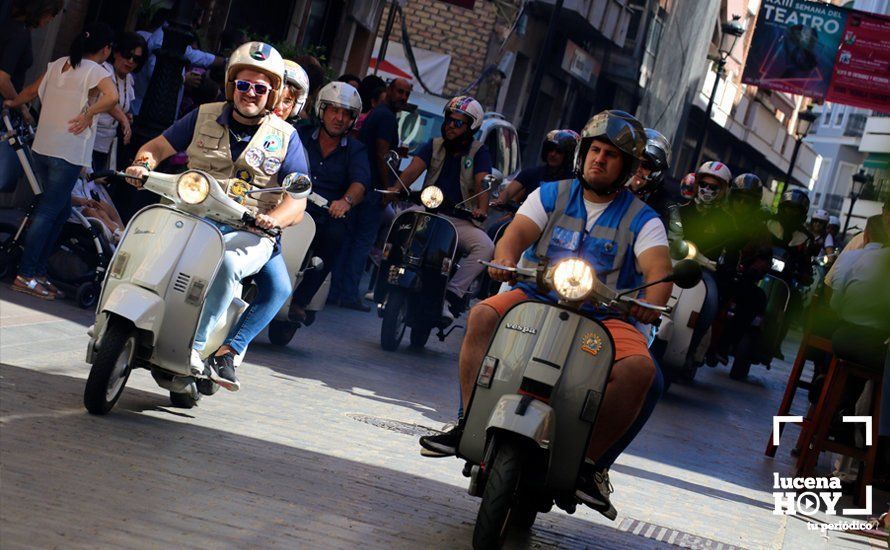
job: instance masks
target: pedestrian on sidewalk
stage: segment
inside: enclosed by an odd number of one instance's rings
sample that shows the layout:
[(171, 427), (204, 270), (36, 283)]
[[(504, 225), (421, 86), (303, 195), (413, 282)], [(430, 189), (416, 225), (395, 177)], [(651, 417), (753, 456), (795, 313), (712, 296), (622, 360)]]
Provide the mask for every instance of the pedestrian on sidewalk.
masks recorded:
[(13, 290), (50, 300), (59, 296), (59, 291), (47, 278), (47, 260), (72, 209), (71, 193), (82, 168), (91, 166), (98, 114), (110, 111), (118, 102), (117, 90), (108, 72), (102, 65), (111, 53), (113, 30), (105, 23), (95, 23), (88, 26), (75, 38), (69, 50), (69, 54), (48, 64), (47, 71), (27, 87), (14, 99), (4, 101), (4, 107), (16, 109), (40, 96), (42, 109), (32, 149), (33, 170), (43, 189), (43, 194), (35, 212), (25, 238), (23, 255), (18, 274), (12, 286)]

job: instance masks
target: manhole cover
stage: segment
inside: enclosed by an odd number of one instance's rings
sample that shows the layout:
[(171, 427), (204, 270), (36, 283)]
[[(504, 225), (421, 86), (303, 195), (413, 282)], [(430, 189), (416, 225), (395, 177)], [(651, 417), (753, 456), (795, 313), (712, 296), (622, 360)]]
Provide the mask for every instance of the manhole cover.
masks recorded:
[(430, 428), (414, 424), (391, 419), (358, 414), (349, 413), (345, 416), (357, 421), (398, 433), (414, 436), (423, 436), (436, 434), (441, 432)]

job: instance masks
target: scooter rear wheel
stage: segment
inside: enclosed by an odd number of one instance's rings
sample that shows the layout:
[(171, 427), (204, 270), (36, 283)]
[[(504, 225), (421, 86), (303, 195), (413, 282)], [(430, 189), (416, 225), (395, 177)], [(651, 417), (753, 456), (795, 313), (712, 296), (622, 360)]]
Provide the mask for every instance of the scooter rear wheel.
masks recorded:
[(105, 333), (100, 342), (87, 382), (84, 393), (84, 405), (91, 414), (103, 415), (108, 413), (114, 406), (122, 393), (131, 371), (136, 348), (136, 334), (132, 323), (116, 316), (109, 319)]
[(499, 446), (494, 451), (494, 459), (490, 466), (474, 531), (473, 544), (474, 549), (499, 548), (503, 542), (510, 522), (519, 487), (523, 464), (520, 446), (515, 441), (503, 440), (493, 443)]
[(268, 335), (271, 343), (278, 346), (288, 346), (299, 326), (296, 322), (274, 320), (270, 322), (268, 329)]
[(401, 291), (391, 291), (388, 295), (383, 315), (383, 321), (381, 327), (381, 347), (387, 351), (393, 351), (397, 350), (402, 339), (406, 329), (407, 307), (407, 295)]
[(173, 406), (180, 408), (190, 409), (196, 406), (201, 397), (201, 393), (193, 397), (191, 394), (185, 393), (170, 392), (170, 399)]

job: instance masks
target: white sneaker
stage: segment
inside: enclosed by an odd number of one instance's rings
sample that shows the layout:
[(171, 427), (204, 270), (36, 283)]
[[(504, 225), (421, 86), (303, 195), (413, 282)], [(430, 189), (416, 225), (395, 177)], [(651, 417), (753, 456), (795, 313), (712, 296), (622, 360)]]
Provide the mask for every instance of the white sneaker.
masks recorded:
[(450, 310), (450, 305), (447, 300), (443, 302), (443, 306), (441, 314), (442, 318), (446, 318), (451, 321), (454, 321), (454, 316)]
[(190, 356), (190, 371), (193, 376), (203, 376), (205, 372), (205, 365), (203, 360), (202, 360), (198, 351), (192, 348)]

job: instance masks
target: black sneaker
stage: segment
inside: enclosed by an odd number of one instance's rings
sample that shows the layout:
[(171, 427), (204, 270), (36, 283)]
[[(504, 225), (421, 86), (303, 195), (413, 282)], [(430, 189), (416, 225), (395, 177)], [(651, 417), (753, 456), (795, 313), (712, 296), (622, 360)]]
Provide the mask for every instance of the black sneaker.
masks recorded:
[(419, 439), (420, 445), (431, 453), (421, 453), (425, 456), (433, 456), (442, 457), (455, 455), (462, 435), (463, 427), (459, 425), (453, 427), (449, 430), (435, 435), (424, 436)]
[(613, 488), (610, 482), (608, 469), (595, 470), (590, 466), (585, 464), (579, 477), (578, 486), (575, 493), (577, 498), (590, 507), (599, 512), (609, 519), (614, 520), (618, 513), (610, 501), (610, 496), (613, 491)]
[(230, 391), (237, 391), (240, 387), (240, 382), (235, 374), (234, 360), (235, 356), (231, 353), (227, 353), (220, 356), (215, 355), (210, 358), (207, 363), (210, 368), (209, 375), (211, 379), (222, 387)]

